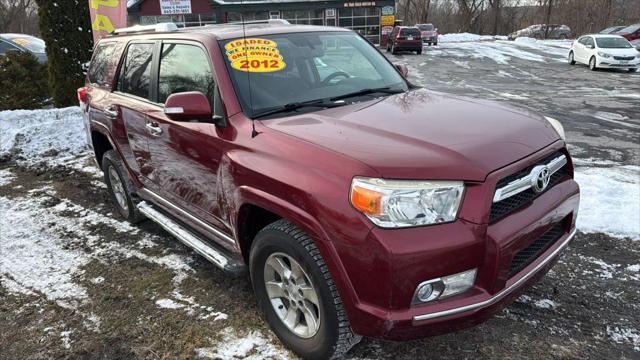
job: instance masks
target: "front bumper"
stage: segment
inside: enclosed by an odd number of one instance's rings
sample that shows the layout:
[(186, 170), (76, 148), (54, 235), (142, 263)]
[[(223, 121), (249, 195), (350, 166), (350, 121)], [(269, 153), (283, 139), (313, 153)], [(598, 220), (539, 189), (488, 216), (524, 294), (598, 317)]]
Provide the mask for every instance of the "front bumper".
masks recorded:
[(602, 68), (615, 69), (629, 69), (638, 68), (640, 67), (640, 63), (636, 62), (630, 62), (624, 63), (619, 61), (613, 60), (601, 60), (598, 65), (598, 67)]
[[(359, 251), (359, 264), (342, 260), (360, 302), (355, 305), (355, 310), (348, 313), (354, 332), (367, 336), (395, 340), (408, 340), (455, 331), (479, 324), (506, 306), (549, 270), (575, 235), (575, 223), (579, 202), (579, 186), (570, 176), (542, 194), (528, 205), (493, 223), (487, 223), (487, 204), (491, 203), (496, 183), (503, 177), (514, 173), (533, 160), (529, 157), (487, 176), (485, 183), (468, 186), (459, 219), (453, 223), (422, 227), (391, 230), (373, 228), (365, 241), (367, 252)], [(416, 287), (424, 281), (469, 270), (478, 269), (474, 287), (464, 293), (444, 299), (412, 306), (411, 301)], [(537, 254), (530, 263), (510, 273), (510, 267), (516, 254), (528, 247), (553, 228), (561, 228), (561, 234), (542, 252)], [(531, 156), (540, 158), (560, 149), (556, 144), (543, 153)], [(375, 276), (375, 287), (370, 281)]]

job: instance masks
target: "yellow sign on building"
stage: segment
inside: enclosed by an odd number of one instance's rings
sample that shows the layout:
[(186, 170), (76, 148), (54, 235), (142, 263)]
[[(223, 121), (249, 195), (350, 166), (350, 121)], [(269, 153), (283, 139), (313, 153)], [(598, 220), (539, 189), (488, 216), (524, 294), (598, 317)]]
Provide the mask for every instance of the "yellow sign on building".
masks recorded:
[(395, 16), (393, 15), (385, 15), (381, 16), (381, 25), (384, 26), (393, 26), (395, 22)]

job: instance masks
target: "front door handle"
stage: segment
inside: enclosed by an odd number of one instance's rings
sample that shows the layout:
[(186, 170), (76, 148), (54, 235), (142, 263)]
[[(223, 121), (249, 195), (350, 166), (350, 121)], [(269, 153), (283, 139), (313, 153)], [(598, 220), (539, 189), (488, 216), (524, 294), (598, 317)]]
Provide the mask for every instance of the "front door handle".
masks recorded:
[(147, 128), (151, 135), (155, 136), (159, 136), (162, 134), (162, 130), (157, 123), (150, 122), (146, 124), (146, 128)]

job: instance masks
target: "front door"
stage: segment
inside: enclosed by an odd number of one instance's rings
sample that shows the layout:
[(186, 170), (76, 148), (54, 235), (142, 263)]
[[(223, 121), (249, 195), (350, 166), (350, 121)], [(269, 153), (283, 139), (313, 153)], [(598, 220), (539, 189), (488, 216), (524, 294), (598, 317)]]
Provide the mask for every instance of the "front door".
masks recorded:
[[(227, 226), (218, 218), (219, 212), (216, 199), (217, 171), (222, 151), (221, 147), (222, 141), (217, 138), (215, 125), (208, 123), (170, 120), (164, 113), (162, 107), (158, 107), (153, 111), (148, 113), (147, 125), (150, 129), (149, 148), (153, 170), (149, 175), (155, 192), (203, 220), (228, 233)], [(199, 91), (205, 94), (213, 105), (215, 88), (214, 78), (209, 58), (205, 49), (196, 43), (163, 41), (160, 56), (158, 76), (158, 103), (162, 105), (171, 94), (192, 91)]]

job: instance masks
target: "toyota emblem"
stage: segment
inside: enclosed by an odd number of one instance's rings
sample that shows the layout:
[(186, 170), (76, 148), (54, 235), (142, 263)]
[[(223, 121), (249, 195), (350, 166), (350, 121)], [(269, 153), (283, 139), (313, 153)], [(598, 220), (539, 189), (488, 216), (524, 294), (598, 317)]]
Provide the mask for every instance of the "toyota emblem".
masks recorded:
[(531, 186), (533, 190), (537, 193), (541, 193), (546, 189), (549, 184), (551, 175), (549, 169), (546, 165), (540, 165), (533, 168), (531, 172)]

